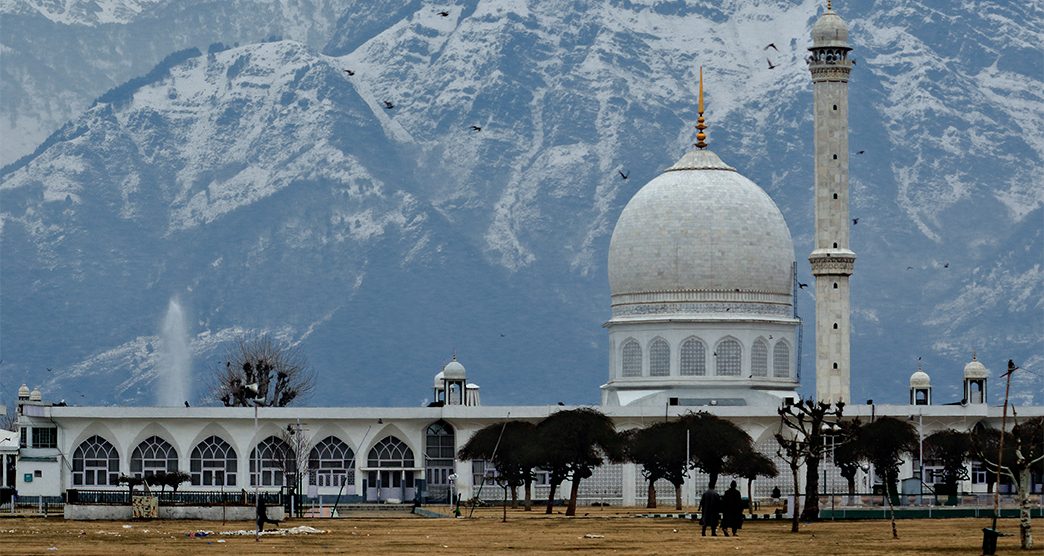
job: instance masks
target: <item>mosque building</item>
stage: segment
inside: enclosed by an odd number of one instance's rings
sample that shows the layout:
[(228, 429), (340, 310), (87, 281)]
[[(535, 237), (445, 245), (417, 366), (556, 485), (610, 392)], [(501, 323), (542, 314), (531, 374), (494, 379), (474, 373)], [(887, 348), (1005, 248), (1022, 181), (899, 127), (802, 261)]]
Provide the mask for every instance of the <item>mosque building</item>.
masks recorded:
[[(754, 439), (756, 448), (785, 468), (775, 452), (779, 405), (798, 398), (799, 324), (794, 305), (796, 290), (794, 245), (784, 216), (767, 193), (708, 148), (701, 72), (695, 147), (639, 190), (620, 213), (609, 246), (610, 319), (606, 323), (610, 350), (608, 380), (601, 388), (601, 409), (622, 431), (694, 411), (710, 411), (741, 426)], [(536, 422), (563, 408), (556, 406), (489, 406), (480, 404), (479, 387), (469, 382), (465, 366), (454, 357), (433, 380), (435, 403), (428, 407), (237, 408), (215, 407), (72, 407), (46, 403), (38, 390), (19, 390), (19, 450), (3, 467), (3, 485), (13, 485), (21, 497), (60, 497), (69, 490), (119, 489), (117, 477), (183, 469), (191, 478), (180, 490), (280, 489), (285, 478), (275, 455), (289, 430), (308, 439), (307, 491), (326, 500), (402, 502), (446, 499), (452, 489), (464, 496), (500, 497), (499, 489), (477, 490), (486, 472), (484, 461), (457, 461), (456, 452), (480, 428), (509, 419)], [(910, 377), (910, 404), (894, 405), (854, 404), (850, 394), (850, 283), (856, 255), (849, 248), (847, 83), (853, 66), (845, 21), (829, 5), (814, 25), (808, 62), (813, 84), (815, 245), (809, 259), (816, 284), (816, 399), (847, 402), (845, 416), (893, 416), (915, 420), (921, 437), (946, 428), (968, 430), (981, 421), (999, 427), (1002, 408), (987, 405), (986, 387), (990, 373), (974, 355), (963, 371), (964, 393), (959, 403), (937, 404), (928, 373), (919, 367)], [(646, 497), (648, 486), (636, 464), (605, 464), (581, 483), (580, 502), (632, 505)], [(934, 480), (933, 463), (915, 454), (901, 476)], [(972, 463), (963, 491), (987, 491), (985, 471)], [(683, 499), (691, 504), (707, 481), (700, 473), (684, 484)], [(773, 486), (787, 487), (785, 479), (756, 481), (755, 497), (766, 497)], [(827, 461), (825, 486), (844, 490), (837, 469)], [(1021, 407), (1020, 417), (1044, 416), (1044, 407)], [(539, 474), (533, 498), (547, 495), (546, 477)], [(872, 478), (862, 477), (862, 492), (872, 488)]]

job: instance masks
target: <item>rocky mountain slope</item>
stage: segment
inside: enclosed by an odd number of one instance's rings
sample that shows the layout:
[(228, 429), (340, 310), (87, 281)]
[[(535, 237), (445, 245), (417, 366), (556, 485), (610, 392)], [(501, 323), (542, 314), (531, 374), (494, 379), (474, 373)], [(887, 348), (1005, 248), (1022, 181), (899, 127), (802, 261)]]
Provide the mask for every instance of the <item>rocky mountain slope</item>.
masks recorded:
[[(616, 216), (635, 190), (675, 160), (691, 142), (696, 66), (705, 66), (711, 148), (774, 196), (795, 236), (799, 281), (811, 281), (806, 257), (811, 245), (811, 87), (803, 59), (818, 2), (731, 2), (695, 7), (681, 3), (592, 1), (362, 4), (341, 14), (321, 50), (287, 40), (184, 53), (105, 96), (0, 175), (3, 263), (0, 267), (4, 391), (29, 381), (73, 402), (149, 403), (154, 397), (158, 325), (170, 297), (177, 295), (192, 316), (197, 398), (204, 396), (206, 370), (219, 363), (227, 339), (244, 330), (269, 330), (300, 344), (322, 376), (313, 404), (418, 404), (440, 365), (456, 350), (488, 403), (594, 402), (607, 373), (605, 252)], [(995, 371), (1011, 356), (1028, 368), (1014, 389), (1023, 402), (1044, 402), (1042, 156), (1042, 65), (1032, 29), (1041, 27), (1040, 12), (1021, 3), (937, 6), (912, 1), (843, 6), (858, 61), (851, 85), (852, 158), (853, 246), (859, 257), (854, 281), (853, 398), (900, 402), (919, 359), (933, 377), (939, 401), (959, 400), (960, 370), (973, 351)], [(128, 22), (98, 25), (129, 26), (170, 4), (128, 3)], [(811, 326), (805, 326), (803, 386), (811, 389)], [(808, 321), (814, 313), (814, 299), (802, 289), (797, 310)], [(40, 117), (35, 105), (19, 105), (18, 117)], [(3, 56), (23, 65), (27, 49)], [(190, 15), (213, 5), (202, 3), (182, 8)]]

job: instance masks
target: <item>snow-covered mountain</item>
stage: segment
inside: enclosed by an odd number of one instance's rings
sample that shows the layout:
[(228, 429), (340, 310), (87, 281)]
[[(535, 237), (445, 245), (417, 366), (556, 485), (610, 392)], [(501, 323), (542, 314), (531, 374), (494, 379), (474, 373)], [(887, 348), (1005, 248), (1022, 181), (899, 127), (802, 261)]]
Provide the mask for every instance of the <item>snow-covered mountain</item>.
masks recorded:
[[(420, 403), (438, 367), (456, 350), (488, 402), (594, 402), (606, 377), (607, 244), (618, 213), (636, 190), (679, 156), (691, 141), (696, 67), (704, 65), (712, 149), (767, 190), (784, 211), (796, 243), (799, 281), (808, 282), (811, 237), (811, 86), (803, 60), (818, 1), (734, 1), (696, 7), (678, 3), (594, 0), (561, 2), (362, 3), (343, 13), (320, 50), (288, 40), (182, 53), (104, 96), (41, 144), (33, 155), (5, 168), (1, 177), (3, 389), (39, 382), (50, 396), (93, 402), (142, 403), (152, 401), (157, 331), (169, 298), (176, 294), (191, 312), (197, 377), (218, 363), (223, 341), (241, 330), (268, 330), (299, 343), (322, 376), (313, 404)], [(1023, 402), (1044, 402), (1044, 221), (1042, 180), (1044, 68), (1035, 37), (1042, 15), (1026, 3), (939, 6), (910, 1), (838, 6), (850, 23), (857, 64), (851, 84), (852, 172), (853, 247), (859, 257), (853, 282), (853, 398), (900, 401), (920, 356), (941, 401), (959, 399), (960, 371), (973, 350), (992, 369), (1013, 357), (1029, 370), (1015, 389)], [(172, 4), (123, 1), (120, 13), (128, 26)], [(806, 325), (803, 386), (811, 388), (811, 327)], [(808, 321), (814, 314), (814, 299), (802, 289), (797, 310)], [(204, 12), (212, 3), (183, 7), (185, 14)], [(23, 64), (29, 50), (3, 55)], [(32, 105), (13, 111), (35, 118)], [(46, 20), (68, 26), (65, 15)]]
[(343, 12), (352, 8), (355, 2), (328, 0), (0, 0), (0, 165), (6, 165), (26, 155), (63, 124), (81, 114), (101, 93), (149, 70), (171, 52), (194, 47), (205, 51), (211, 43), (255, 43), (270, 37), (297, 40), (318, 49), (325, 44)]

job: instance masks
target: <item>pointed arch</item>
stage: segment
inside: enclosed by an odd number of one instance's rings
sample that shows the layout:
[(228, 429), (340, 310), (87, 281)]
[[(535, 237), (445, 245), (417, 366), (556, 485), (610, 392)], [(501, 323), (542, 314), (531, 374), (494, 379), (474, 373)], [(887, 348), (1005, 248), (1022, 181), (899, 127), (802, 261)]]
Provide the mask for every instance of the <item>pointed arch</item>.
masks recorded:
[(355, 484), (355, 454), (349, 445), (336, 436), (330, 435), (314, 445), (310, 453), (309, 458), (310, 480), (311, 484), (321, 487), (338, 487)]
[(715, 357), (715, 374), (718, 376), (741, 376), (742, 372), (742, 359), (743, 355), (742, 345), (739, 340), (730, 336), (722, 339), (716, 344), (714, 353)]
[(649, 345), (650, 371), (650, 376), (670, 376), (670, 361), (671, 359), (669, 343), (661, 337), (657, 337), (652, 340)]
[(623, 377), (638, 377), (642, 376), (642, 349), (640, 343), (633, 338), (627, 338), (622, 345), (622, 364), (621, 368)]
[(160, 472), (178, 472), (178, 456), (173, 444), (158, 436), (153, 435), (138, 443), (132, 453), (130, 461), (130, 471), (131, 475), (139, 478), (152, 476)]
[(790, 346), (786, 340), (780, 340), (773, 346), (773, 376), (779, 378), (789, 378), (791, 374), (790, 369)]
[(372, 447), (368, 455), (367, 465), (371, 468), (414, 468), (414, 453), (407, 444), (396, 436), (388, 435), (383, 438)]
[(284, 486), (286, 475), (296, 473), (296, 456), (292, 448), (283, 439), (273, 436), (269, 436), (259, 443), (251, 452), (249, 461), (251, 486), (256, 485), (260, 474), (260, 486), (272, 486), (279, 487)]
[(119, 456), (115, 447), (106, 439), (98, 435), (93, 435), (79, 444), (73, 454), (73, 486), (118, 486), (119, 468)]
[(220, 436), (212, 435), (197, 443), (192, 450), (190, 458), (190, 477), (192, 486), (236, 486), (237, 482), (238, 460), (235, 449)]
[(680, 351), (680, 374), (683, 376), (706, 376), (706, 345), (700, 338), (693, 336), (688, 338), (681, 344)]
[(763, 338), (759, 337), (753, 342), (751, 350), (751, 375), (755, 377), (768, 377), (768, 354), (769, 350), (767, 341)]

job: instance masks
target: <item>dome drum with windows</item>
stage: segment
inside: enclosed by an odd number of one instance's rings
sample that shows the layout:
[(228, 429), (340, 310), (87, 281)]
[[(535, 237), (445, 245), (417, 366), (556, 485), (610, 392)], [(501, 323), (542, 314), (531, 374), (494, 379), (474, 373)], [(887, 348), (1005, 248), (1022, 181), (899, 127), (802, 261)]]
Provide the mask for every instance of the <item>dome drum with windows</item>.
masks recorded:
[(639, 190), (622, 211), (611, 237), (608, 266), (612, 316), (606, 324), (610, 337), (610, 380), (603, 388), (603, 402), (618, 405), (676, 403), (742, 405), (769, 403), (777, 405), (781, 397), (793, 397), (796, 384), (796, 318), (793, 305), (794, 252), (791, 237), (782, 213), (766, 192), (706, 148), (701, 73), (697, 146)]

